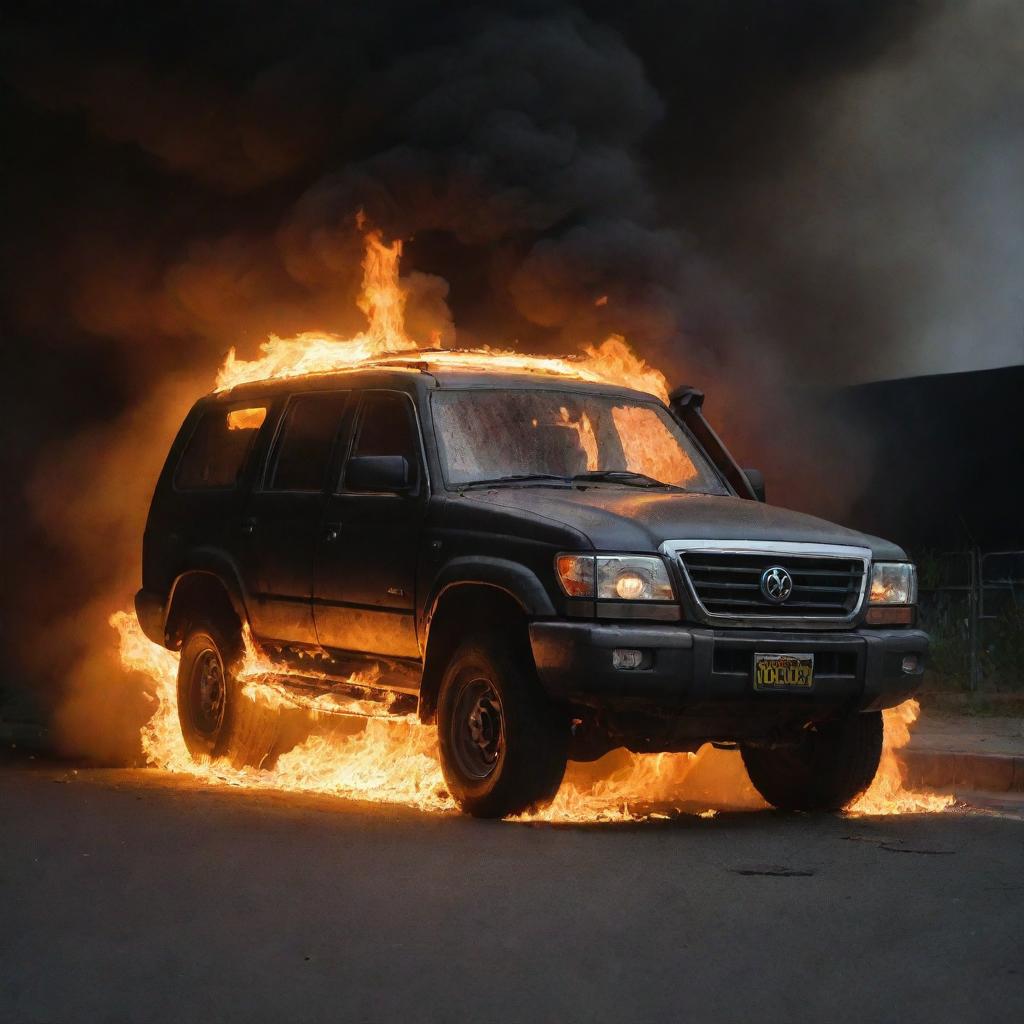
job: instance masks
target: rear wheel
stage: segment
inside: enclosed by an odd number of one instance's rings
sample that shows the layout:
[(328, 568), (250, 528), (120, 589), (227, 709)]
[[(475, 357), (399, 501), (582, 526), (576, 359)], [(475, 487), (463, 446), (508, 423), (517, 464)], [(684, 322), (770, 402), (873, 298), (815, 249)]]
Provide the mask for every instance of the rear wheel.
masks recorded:
[(195, 759), (228, 757), (236, 767), (262, 765), (274, 746), (279, 716), (276, 712), (256, 704), (242, 695), (237, 673), (242, 655), (241, 637), (238, 631), (211, 623), (198, 623), (189, 629), (182, 647), (177, 680), (179, 721), (186, 746)]
[(498, 634), (471, 639), (459, 648), (450, 661), (441, 683), (437, 718), (442, 769), (450, 792), (465, 812), (478, 817), (501, 818), (549, 803), (556, 793), (565, 771), (569, 734), (565, 716), (546, 699), (529, 658)]
[(791, 747), (765, 748), (743, 747), (742, 757), (752, 783), (765, 800), (781, 810), (837, 810), (849, 804), (871, 784), (878, 767), (882, 749), (883, 725), (881, 711), (855, 714), (802, 732), (798, 743)]

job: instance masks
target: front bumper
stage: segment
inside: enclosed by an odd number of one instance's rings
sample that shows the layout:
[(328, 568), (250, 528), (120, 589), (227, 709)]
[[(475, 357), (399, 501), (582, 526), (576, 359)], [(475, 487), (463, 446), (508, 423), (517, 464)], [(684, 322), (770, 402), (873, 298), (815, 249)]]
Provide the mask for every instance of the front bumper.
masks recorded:
[[(540, 680), (551, 697), (596, 708), (642, 706), (700, 713), (719, 711), (730, 705), (756, 712), (759, 707), (775, 710), (800, 704), (875, 710), (897, 705), (913, 694), (920, 684), (929, 644), (928, 634), (916, 629), (866, 629), (829, 633), (786, 631), (723, 630), (684, 626), (611, 625), (548, 620), (530, 623), (530, 639)], [(814, 687), (808, 692), (757, 692), (752, 687), (754, 653), (815, 654)], [(616, 669), (611, 658), (615, 648), (644, 651), (644, 668)], [(904, 672), (903, 661), (907, 655), (917, 655), (915, 670)]]

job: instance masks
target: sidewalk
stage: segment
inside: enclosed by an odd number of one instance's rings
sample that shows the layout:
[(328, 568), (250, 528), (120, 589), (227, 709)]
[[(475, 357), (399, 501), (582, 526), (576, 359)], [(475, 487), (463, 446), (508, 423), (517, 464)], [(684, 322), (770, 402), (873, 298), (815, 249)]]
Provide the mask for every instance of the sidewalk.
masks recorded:
[(1024, 717), (971, 715), (946, 712), (924, 708), (919, 721), (912, 727), (910, 743), (900, 755), (905, 767), (905, 783), (912, 788), (964, 789), (999, 793), (1024, 792)]

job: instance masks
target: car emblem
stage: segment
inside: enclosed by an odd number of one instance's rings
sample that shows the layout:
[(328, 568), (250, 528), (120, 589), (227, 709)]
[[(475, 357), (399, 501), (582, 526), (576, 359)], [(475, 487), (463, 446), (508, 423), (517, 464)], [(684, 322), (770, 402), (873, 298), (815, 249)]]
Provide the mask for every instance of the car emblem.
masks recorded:
[(781, 604), (789, 598), (793, 589), (793, 580), (789, 572), (784, 568), (776, 566), (765, 569), (760, 580), (760, 590), (766, 599), (775, 604)]

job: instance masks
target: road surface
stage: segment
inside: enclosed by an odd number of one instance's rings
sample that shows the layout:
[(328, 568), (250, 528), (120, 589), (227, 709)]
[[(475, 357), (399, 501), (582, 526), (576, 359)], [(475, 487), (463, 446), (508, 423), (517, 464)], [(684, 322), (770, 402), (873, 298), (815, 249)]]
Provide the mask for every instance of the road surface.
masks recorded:
[(963, 811), (928, 817), (858, 819), (759, 812), (587, 827), (490, 823), (318, 797), (213, 789), (155, 772), (88, 769), (26, 761), (0, 766), (0, 1020), (6, 1024), (79, 1022), (520, 1021), (1015, 1021), (1024, 1020), (1024, 816)]

